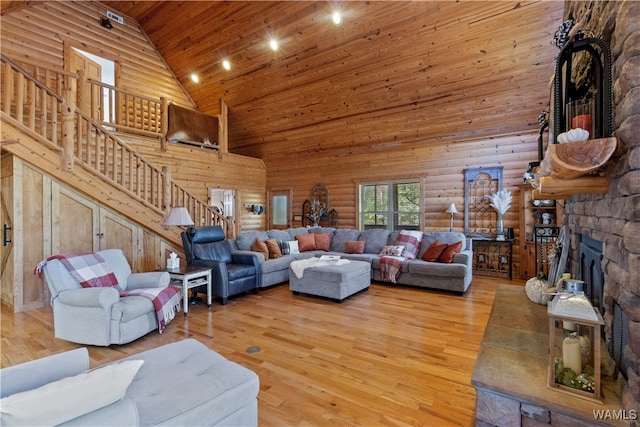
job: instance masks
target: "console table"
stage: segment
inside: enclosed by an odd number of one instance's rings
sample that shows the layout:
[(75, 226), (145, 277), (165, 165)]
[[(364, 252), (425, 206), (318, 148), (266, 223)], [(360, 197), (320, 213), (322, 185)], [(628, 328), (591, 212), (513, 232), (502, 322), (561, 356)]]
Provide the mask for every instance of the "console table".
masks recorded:
[(473, 252), (473, 270), (476, 272), (494, 274), (512, 279), (512, 274), (513, 240), (499, 240), (475, 238), (472, 240)]
[(523, 286), (499, 285), (492, 310), (485, 331), (471, 380), (477, 392), (476, 413), (476, 425), (509, 426), (548, 424), (555, 426), (576, 426), (629, 425), (629, 421), (610, 419), (598, 419), (594, 411), (608, 411), (621, 413), (622, 407), (620, 391), (612, 377), (602, 375), (603, 404), (561, 393), (547, 386), (549, 357), (548, 353), (549, 335), (547, 306), (532, 303), (527, 297)]

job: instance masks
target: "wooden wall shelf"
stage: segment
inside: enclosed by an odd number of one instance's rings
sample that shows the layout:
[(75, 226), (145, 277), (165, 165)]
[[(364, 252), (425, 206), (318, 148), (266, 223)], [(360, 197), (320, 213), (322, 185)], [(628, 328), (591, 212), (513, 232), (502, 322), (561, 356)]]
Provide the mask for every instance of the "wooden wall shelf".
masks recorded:
[(545, 176), (540, 179), (539, 189), (533, 189), (533, 200), (552, 200), (565, 199), (575, 194), (603, 194), (608, 191), (609, 181), (606, 177), (600, 176), (583, 176), (571, 179), (562, 179), (552, 176)]

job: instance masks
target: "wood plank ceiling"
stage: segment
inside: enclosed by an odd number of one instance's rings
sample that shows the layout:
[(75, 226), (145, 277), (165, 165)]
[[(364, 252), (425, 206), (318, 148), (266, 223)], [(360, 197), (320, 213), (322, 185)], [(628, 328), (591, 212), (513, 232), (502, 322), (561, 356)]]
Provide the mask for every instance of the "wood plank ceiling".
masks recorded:
[[(216, 113), (220, 96), (230, 108), (230, 151), (266, 160), (310, 153), (330, 155), (357, 154), (396, 146), (476, 139), (537, 130), (537, 115), (549, 104), (549, 81), (558, 49), (550, 43), (562, 20), (563, 2), (535, 1), (357, 1), (333, 2), (289, 1), (187, 1), (102, 1), (110, 9), (137, 20), (202, 112)], [(340, 6), (345, 17), (338, 27), (331, 22), (332, 7)], [(280, 48), (276, 53), (267, 46), (270, 36), (279, 40)], [(222, 68), (221, 60), (227, 58), (232, 64), (230, 72)], [(199, 74), (200, 84), (190, 81), (191, 72)]]

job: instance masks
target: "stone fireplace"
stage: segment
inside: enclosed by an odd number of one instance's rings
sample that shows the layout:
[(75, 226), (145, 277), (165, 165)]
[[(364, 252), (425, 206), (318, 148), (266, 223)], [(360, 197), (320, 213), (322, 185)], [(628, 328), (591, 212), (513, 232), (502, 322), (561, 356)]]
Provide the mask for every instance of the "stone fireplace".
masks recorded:
[(572, 276), (582, 278), (588, 285), (587, 292), (601, 312), (605, 321), (604, 334), (606, 345), (621, 374), (617, 377), (622, 389), (623, 408), (628, 411), (640, 411), (640, 71), (640, 1), (627, 0), (619, 2), (583, 1), (566, 1), (565, 6), (565, 19), (573, 19), (581, 24), (581, 28), (608, 42), (611, 48), (613, 63), (613, 134), (618, 139), (618, 151), (602, 170), (610, 181), (608, 193), (598, 195), (574, 195), (564, 203), (565, 220), (570, 232), (570, 267)]

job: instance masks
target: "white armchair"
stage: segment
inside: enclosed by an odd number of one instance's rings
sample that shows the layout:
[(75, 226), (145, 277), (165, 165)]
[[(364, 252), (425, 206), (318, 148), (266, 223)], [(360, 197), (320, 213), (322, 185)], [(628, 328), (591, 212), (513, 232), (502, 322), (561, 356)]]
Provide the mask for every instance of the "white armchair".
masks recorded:
[[(51, 303), (53, 308), (55, 337), (82, 344), (108, 346), (112, 344), (124, 344), (132, 341), (159, 327), (154, 304), (150, 299), (137, 295), (120, 296), (118, 289), (113, 287), (103, 287), (83, 288), (67, 269), (60, 260), (53, 259), (46, 262), (42, 268), (45, 280), (51, 294)], [(168, 272), (133, 273), (121, 249), (110, 249), (97, 252), (112, 269), (122, 290), (129, 290), (143, 288), (162, 288), (168, 286), (170, 279)]]

